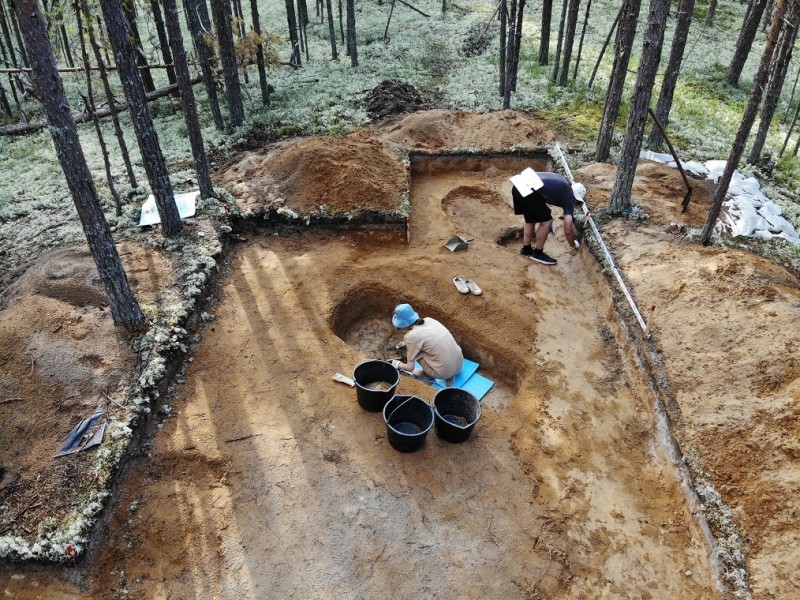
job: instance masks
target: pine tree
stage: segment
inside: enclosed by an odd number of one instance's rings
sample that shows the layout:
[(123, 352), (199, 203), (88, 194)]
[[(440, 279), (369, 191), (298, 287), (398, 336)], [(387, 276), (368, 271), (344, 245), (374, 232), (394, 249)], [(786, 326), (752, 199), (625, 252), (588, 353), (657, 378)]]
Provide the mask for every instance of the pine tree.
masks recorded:
[(125, 94), (141, 154), (152, 192), (155, 199), (164, 233), (168, 236), (178, 235), (182, 228), (182, 224), (174, 198), (171, 183), (156, 132), (147, 107), (145, 91), (133, 58), (135, 54), (127, 30), (120, 0), (102, 0), (101, 6), (109, 40), (114, 52), (118, 72)]
[(24, 34), (30, 57), (35, 57), (32, 67), (32, 75), (41, 92), (43, 108), (46, 114), (58, 158), (63, 170), (86, 236), (89, 247), (105, 289), (114, 323), (126, 327), (134, 327), (143, 323), (143, 315), (129, 283), (100, 205), (89, 168), (86, 162), (77, 132), (77, 128), (71, 114), (54, 56), (48, 40), (45, 20), (40, 11), (36, 0), (15, 0), (15, 9)]
[(609, 200), (609, 208), (611, 213), (618, 213), (630, 204), (630, 196), (641, 146), (645, 123), (648, 115), (648, 108), (653, 86), (660, 61), (664, 37), (669, 10), (670, 0), (651, 0), (647, 25), (644, 35), (641, 57), (627, 122), (625, 135), (620, 154), (615, 182)]

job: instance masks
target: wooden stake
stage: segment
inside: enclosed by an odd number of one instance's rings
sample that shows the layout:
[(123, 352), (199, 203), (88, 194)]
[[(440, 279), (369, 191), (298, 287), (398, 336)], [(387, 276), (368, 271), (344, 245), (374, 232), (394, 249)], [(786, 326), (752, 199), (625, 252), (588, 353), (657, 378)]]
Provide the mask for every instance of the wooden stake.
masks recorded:
[(652, 317), (656, 309), (656, 305), (652, 305), (650, 310), (648, 314), (645, 326), (645, 333), (649, 338), (650, 332), (650, 325)]

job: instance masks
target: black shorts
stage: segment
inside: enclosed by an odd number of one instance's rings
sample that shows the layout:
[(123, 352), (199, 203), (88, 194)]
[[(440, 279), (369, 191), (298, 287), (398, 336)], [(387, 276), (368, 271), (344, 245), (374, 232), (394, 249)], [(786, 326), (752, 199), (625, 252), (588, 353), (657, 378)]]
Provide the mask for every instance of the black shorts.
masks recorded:
[(523, 215), (525, 223), (541, 223), (549, 221), (553, 219), (551, 211), (549, 206), (542, 197), (534, 192), (527, 196), (523, 197), (516, 189), (512, 187), (512, 194), (514, 214)]

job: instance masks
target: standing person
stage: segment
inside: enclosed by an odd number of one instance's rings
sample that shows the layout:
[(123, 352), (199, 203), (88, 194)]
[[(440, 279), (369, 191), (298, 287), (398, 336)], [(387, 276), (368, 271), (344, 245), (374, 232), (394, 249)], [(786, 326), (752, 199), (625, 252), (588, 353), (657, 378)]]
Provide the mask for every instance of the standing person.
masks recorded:
[[(452, 385), (456, 375), (461, 371), (463, 364), (463, 352), (448, 329), (438, 321), (430, 317), (421, 318), (409, 303), (396, 306), (392, 319), (393, 325), (399, 329), (410, 329), (404, 336), (407, 353), (407, 363), (393, 359), (392, 364), (396, 368), (411, 372), (418, 377), (425, 375), (431, 378), (445, 380), (447, 386)], [(419, 362), (422, 368), (415, 368), (415, 362)]]
[(531, 184), (529, 189), (522, 186), (529, 193), (525, 194), (519, 190), (516, 182), (512, 188), (514, 214), (524, 215), (523, 244), (521, 254), (535, 261), (548, 265), (557, 265), (557, 260), (544, 252), (544, 247), (553, 222), (553, 218), (549, 205), (558, 206), (564, 210), (564, 230), (567, 243), (571, 249), (578, 247), (575, 238), (575, 231), (573, 221), (574, 210), (577, 203), (582, 202), (586, 191), (582, 184), (576, 183), (571, 185), (562, 175), (549, 172), (535, 172), (527, 168), (521, 175), (529, 174)]

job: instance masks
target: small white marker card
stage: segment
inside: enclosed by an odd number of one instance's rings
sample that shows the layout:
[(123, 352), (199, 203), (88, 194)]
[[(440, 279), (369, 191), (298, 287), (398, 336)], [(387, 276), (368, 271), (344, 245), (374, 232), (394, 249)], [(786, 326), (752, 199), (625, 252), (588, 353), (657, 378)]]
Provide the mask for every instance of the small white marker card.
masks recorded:
[[(199, 191), (194, 191), (185, 193), (175, 194), (174, 197), (179, 213), (180, 218), (182, 219), (194, 216), (196, 211), (196, 200), (200, 193)], [(154, 196), (151, 194), (142, 206), (139, 226), (145, 226), (160, 223), (160, 218)]]
[(511, 177), (510, 180), (516, 189), (524, 196), (526, 196), (543, 187), (543, 182), (537, 174), (532, 168), (528, 167), (519, 174)]

